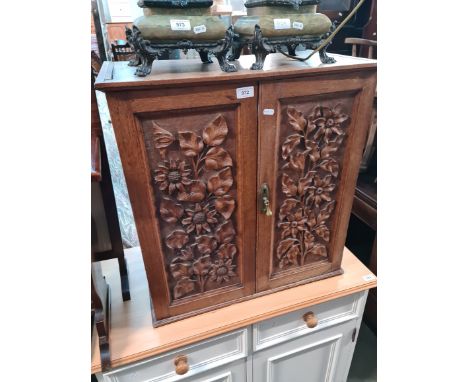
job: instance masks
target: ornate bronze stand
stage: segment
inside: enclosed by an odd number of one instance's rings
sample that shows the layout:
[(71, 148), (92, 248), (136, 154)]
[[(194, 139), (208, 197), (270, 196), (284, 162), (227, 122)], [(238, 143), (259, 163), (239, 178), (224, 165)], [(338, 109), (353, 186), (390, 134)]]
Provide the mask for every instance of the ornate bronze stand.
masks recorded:
[[(255, 25), (254, 36), (250, 38), (235, 37), (233, 44), (232, 53), (228, 58), (231, 61), (238, 59), (244, 46), (248, 46), (250, 50), (255, 56), (255, 63), (252, 63), (251, 70), (262, 70), (266, 56), (271, 53), (284, 52), (283, 46), (287, 49), (287, 54), (291, 56), (296, 56), (295, 51), (298, 45), (302, 45), (307, 49), (313, 50), (319, 47), (324, 40), (333, 32), (336, 27), (333, 22), (329, 32), (321, 36), (308, 36), (286, 37), (263, 37), (261, 29), (259, 25)], [(325, 64), (332, 64), (337, 61), (333, 58), (328, 56), (326, 51), (331, 42), (319, 52), (321, 62)]]
[(143, 38), (140, 31), (137, 27), (133, 26), (132, 29), (126, 28), (127, 41), (135, 51), (137, 58), (135, 61), (128, 62), (130, 66), (137, 66), (135, 74), (141, 77), (147, 76), (151, 71), (153, 61), (164, 53), (173, 51), (180, 48), (185, 54), (189, 49), (194, 49), (198, 52), (203, 63), (212, 63), (210, 54), (214, 55), (218, 60), (221, 70), (225, 72), (233, 72), (238, 71), (236, 67), (228, 62), (227, 55), (232, 46), (235, 35), (231, 26), (226, 30), (225, 37), (216, 41), (192, 41), (188, 40), (170, 41), (162, 41), (152, 42)]

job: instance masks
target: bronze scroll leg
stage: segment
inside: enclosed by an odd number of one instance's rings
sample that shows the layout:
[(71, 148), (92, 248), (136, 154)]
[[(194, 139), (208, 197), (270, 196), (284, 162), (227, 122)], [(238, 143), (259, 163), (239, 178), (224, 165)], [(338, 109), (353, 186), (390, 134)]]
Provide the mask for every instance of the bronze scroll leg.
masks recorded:
[(264, 61), (266, 57), (270, 52), (265, 47), (260, 27), (257, 25), (255, 25), (255, 30), (254, 35), (251, 46), (252, 52), (255, 56), (255, 63), (253, 63), (250, 69), (253, 70), (259, 70), (263, 69)]
[(209, 52), (205, 50), (199, 50), (198, 52), (202, 62), (205, 63), (213, 63), (213, 62), (210, 56), (209, 57)]

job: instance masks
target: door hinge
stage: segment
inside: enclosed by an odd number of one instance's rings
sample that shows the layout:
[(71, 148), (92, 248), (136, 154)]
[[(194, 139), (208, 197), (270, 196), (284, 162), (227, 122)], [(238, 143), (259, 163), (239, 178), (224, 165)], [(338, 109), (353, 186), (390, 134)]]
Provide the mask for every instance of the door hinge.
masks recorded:
[(357, 328), (354, 328), (352, 335), (352, 342), (355, 342), (357, 332)]

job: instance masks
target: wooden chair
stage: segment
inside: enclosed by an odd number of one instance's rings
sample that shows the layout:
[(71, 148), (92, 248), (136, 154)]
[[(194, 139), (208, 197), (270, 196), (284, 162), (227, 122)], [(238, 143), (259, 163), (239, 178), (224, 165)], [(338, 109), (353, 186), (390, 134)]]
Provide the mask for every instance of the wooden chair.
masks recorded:
[(133, 50), (127, 42), (123, 40), (115, 40), (115, 42), (111, 44), (112, 55), (113, 57), (113, 61), (128, 61), (134, 58), (135, 54)]
[[(94, 261), (101, 261), (116, 258), (118, 261), (121, 281), (122, 297), (124, 301), (130, 300), (130, 294), (127, 269), (117, 211), (115, 198), (105, 144), (102, 138), (102, 128), (99, 115), (96, 96), (94, 89), (94, 75), (92, 67), (91, 74), (91, 159), (91, 181), (99, 184), (100, 192), (102, 196), (102, 203), (104, 211), (107, 228), (111, 249), (102, 251), (94, 250)], [(96, 221), (92, 222), (96, 227)]]
[(359, 48), (360, 52), (359, 51), (360, 56), (364, 53), (363, 51), (366, 46), (368, 50), (367, 54), (367, 58), (372, 59), (374, 55), (374, 49), (377, 45), (377, 41), (359, 38), (358, 38), (349, 37), (345, 39), (345, 44), (352, 44), (352, 56), (357, 57), (358, 55), (357, 48), (359, 45), (360, 49)]

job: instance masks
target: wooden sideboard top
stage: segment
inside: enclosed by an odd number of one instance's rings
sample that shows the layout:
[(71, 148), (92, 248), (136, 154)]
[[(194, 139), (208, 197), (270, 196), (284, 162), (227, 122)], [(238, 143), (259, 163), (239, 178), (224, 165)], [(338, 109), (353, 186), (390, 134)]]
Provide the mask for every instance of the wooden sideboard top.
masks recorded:
[[(243, 327), (296, 310), (376, 287), (377, 281), (374, 276), (348, 249), (344, 250), (342, 266), (344, 273), (338, 276), (295, 287), (235, 304), (159, 327), (153, 329), (148, 288), (140, 247), (125, 250), (127, 262), (132, 300), (123, 302), (121, 297), (118, 264), (115, 260), (102, 261), (102, 271), (110, 287), (111, 293), (111, 319), (110, 342), (111, 366), (116, 367), (140, 360)], [(93, 335), (91, 373), (101, 372), (101, 368), (98, 345), (95, 334)]]
[[(307, 61), (302, 62), (287, 58), (279, 53), (267, 55), (263, 70), (249, 70), (250, 66), (255, 60), (254, 55), (243, 55), (234, 64), (238, 67), (238, 72), (226, 73), (221, 71), (217, 62), (210, 64), (203, 64), (200, 59), (164, 60), (154, 62), (152, 71), (147, 77), (139, 77), (134, 74), (136, 67), (129, 67), (127, 62), (116, 62), (106, 61), (103, 65), (95, 84), (96, 89), (104, 91), (131, 89), (136, 87), (140, 88), (160, 86), (179, 86), (187, 83), (205, 85), (228, 81), (245, 82), (247, 86), (250, 80), (267, 79), (290, 78), (308, 75), (331, 73), (345, 70), (353, 71), (358, 70), (375, 69), (378, 61), (364, 58), (333, 54), (328, 54), (336, 59), (336, 64), (321, 64), (318, 53)], [(299, 56), (306, 56), (310, 51), (297, 52)]]

